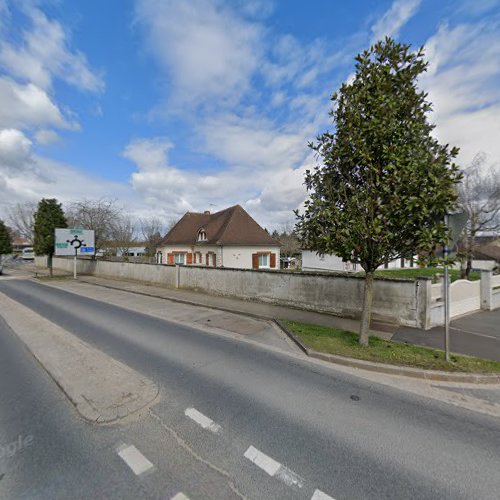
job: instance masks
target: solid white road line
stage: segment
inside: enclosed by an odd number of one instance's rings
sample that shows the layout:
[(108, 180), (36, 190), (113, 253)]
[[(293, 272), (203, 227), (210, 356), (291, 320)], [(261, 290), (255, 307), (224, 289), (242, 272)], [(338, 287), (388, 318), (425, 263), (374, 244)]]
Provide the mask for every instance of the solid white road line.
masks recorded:
[(250, 446), (244, 454), (244, 456), (272, 477), (276, 476), (288, 485), (290, 486), (294, 486), (301, 488), (303, 484), (303, 479), (292, 471), (273, 459), (252, 446)]
[(131, 445), (123, 448), (118, 451), (118, 454), (132, 470), (136, 475), (140, 475), (153, 467), (153, 464), (145, 457), (139, 451), (135, 446)]
[(316, 489), (311, 499), (312, 500), (335, 500), (334, 498), (317, 489)]
[(207, 429), (214, 433), (219, 433), (221, 429), (221, 426), (212, 421), (212, 420), (194, 408), (187, 408), (184, 413), (190, 418), (202, 427), (202, 428)]
[(189, 498), (181, 492), (180, 492), (175, 495), (175, 496), (170, 499), (172, 500), (189, 500)]

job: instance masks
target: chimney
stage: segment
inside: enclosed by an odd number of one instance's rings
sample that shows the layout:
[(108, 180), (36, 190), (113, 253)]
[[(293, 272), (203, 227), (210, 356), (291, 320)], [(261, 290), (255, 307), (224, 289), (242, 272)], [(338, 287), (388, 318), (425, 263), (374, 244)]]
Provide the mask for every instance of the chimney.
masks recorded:
[(204, 214), (210, 215), (210, 210), (206, 210), (205, 209)]

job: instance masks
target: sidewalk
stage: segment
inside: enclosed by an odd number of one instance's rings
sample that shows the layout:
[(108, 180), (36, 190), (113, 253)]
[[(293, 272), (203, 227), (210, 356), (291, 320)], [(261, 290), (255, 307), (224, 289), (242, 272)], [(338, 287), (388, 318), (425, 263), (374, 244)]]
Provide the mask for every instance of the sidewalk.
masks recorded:
[[(329, 326), (341, 329), (357, 332), (359, 328), (359, 320), (339, 317), (324, 313), (296, 309), (288, 307), (243, 300), (219, 296), (209, 295), (204, 293), (181, 289), (175, 289), (129, 281), (87, 276), (79, 276), (78, 280), (87, 283), (130, 292), (196, 305), (213, 308), (235, 313), (240, 313), (264, 319), (278, 319)], [(390, 339), (396, 330), (398, 326), (374, 322), (371, 329), (373, 334), (386, 339)]]

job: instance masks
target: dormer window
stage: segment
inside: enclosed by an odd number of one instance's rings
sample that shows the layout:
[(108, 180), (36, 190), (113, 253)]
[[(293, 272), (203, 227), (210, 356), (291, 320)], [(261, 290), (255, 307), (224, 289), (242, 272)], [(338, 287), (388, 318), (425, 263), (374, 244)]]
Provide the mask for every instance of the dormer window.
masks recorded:
[(199, 230), (198, 237), (198, 241), (200, 242), (207, 241), (207, 237), (206, 232), (203, 228)]

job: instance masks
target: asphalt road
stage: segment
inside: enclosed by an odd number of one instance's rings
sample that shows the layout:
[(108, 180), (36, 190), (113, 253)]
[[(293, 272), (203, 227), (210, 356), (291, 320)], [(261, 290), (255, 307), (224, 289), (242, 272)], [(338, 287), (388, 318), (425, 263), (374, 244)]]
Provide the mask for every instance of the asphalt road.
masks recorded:
[[(452, 352), (491, 359), (500, 361), (500, 309), (493, 311), (482, 311), (453, 320), (450, 324), (450, 344)], [(427, 331), (408, 327), (400, 327), (392, 338), (393, 341), (404, 342), (442, 349), (444, 350), (444, 327), (435, 327)]]
[[(497, 420), (346, 375), (329, 368), (229, 339), (30, 282), (16, 280), (0, 282), (0, 291), (154, 380), (161, 388), (161, 398), (149, 414), (136, 421), (116, 426), (95, 427), (81, 421), (65, 398), (4, 324), (0, 324), (0, 423), (0, 446), (30, 434), (33, 442), (8, 459), (0, 459), (0, 498), (171, 498), (180, 490), (189, 498), (311, 499), (450, 498), (496, 499), (500, 490), (500, 424)], [(120, 444), (134, 445), (154, 466), (148, 473), (136, 477), (115, 451)]]

